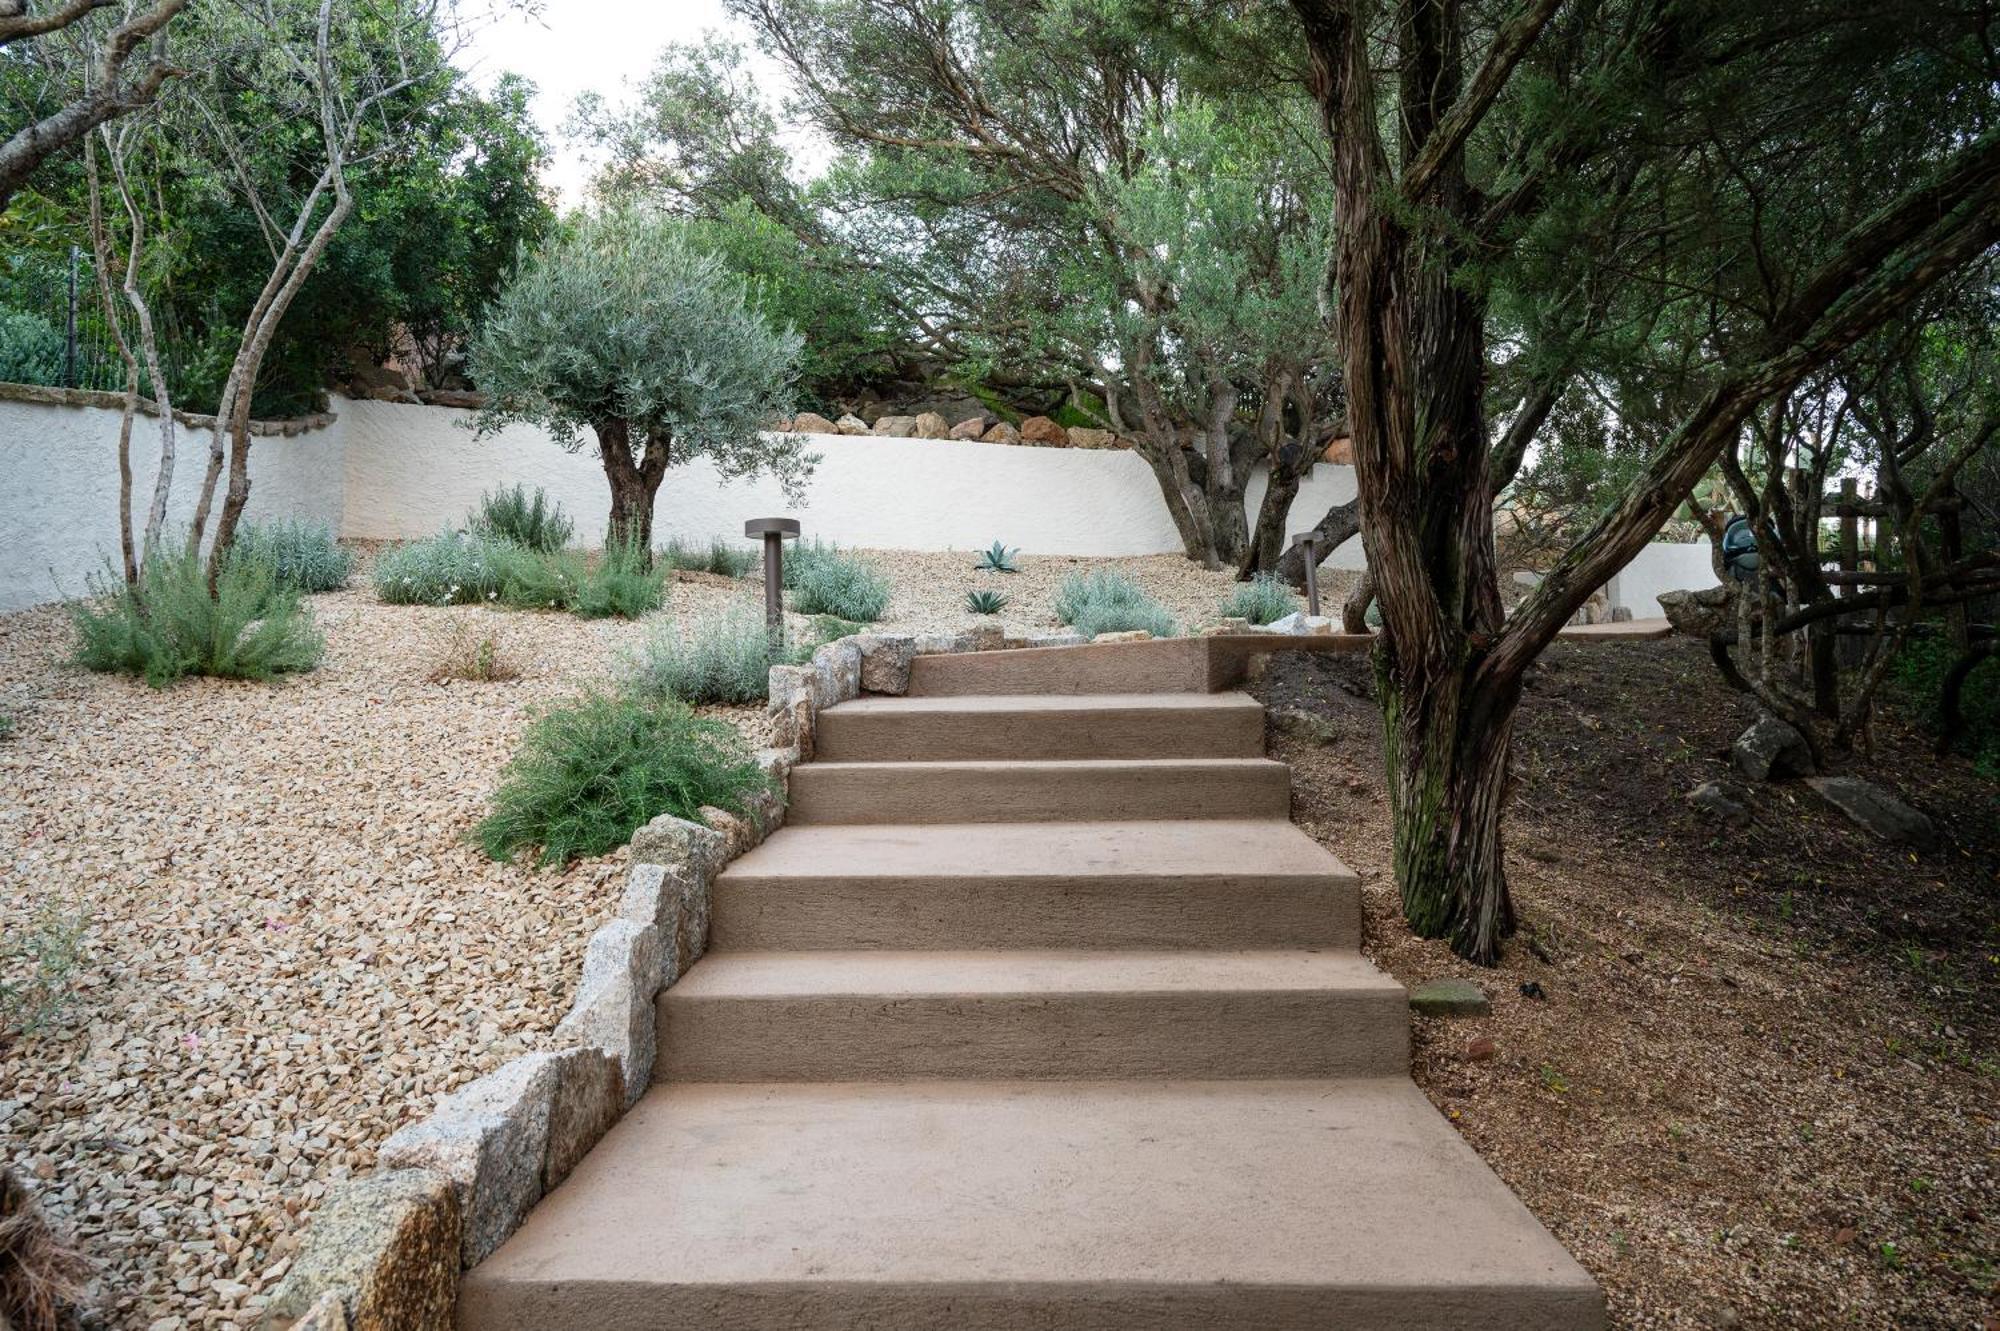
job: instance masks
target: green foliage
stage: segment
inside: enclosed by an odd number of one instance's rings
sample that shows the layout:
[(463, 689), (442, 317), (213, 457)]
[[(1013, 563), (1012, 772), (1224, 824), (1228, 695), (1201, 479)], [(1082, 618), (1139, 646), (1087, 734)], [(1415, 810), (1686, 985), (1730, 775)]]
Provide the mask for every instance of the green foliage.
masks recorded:
[(0, 382), (60, 386), (65, 356), (65, 335), (41, 316), (26, 310), (0, 308)]
[(1058, 590), (1055, 606), (1059, 620), (1089, 638), (1101, 633), (1144, 630), (1156, 637), (1177, 637), (1180, 628), (1161, 605), (1139, 587), (1130, 577), (1112, 570), (1101, 569), (1067, 575)]
[(651, 562), (649, 551), (632, 540), (614, 540), (591, 565), (578, 588), (571, 608), (582, 618), (622, 617), (635, 620), (660, 608), (665, 599), (665, 584), (671, 570)]
[[(1959, 694), (1963, 726), (1952, 738), (1953, 748), (1969, 756), (1982, 773), (2000, 782), (2000, 661), (1990, 658), (1976, 666), (1966, 675)], [(1939, 710), (1944, 680), (1960, 656), (1952, 643), (1943, 637), (1920, 637), (1907, 643), (1894, 661), (1891, 679), (1894, 692), (1924, 726), (1935, 733), (1940, 723)]]
[(580, 856), (600, 855), (626, 843), (637, 829), (664, 813), (694, 820), (704, 805), (742, 812), (748, 798), (770, 784), (733, 728), (721, 722), (697, 717), (683, 701), (593, 692), (550, 710), (531, 722), (493, 797), (491, 811), (475, 831), (481, 846), (495, 859), (508, 860), (523, 848), (537, 848), (540, 865), (562, 865)]
[(760, 607), (739, 603), (699, 619), (684, 631), (666, 624), (654, 633), (632, 665), (628, 686), (645, 697), (674, 697), (691, 704), (720, 703), (743, 704), (764, 702), (768, 697), (768, 673), (771, 663), (765, 622)]
[(574, 533), (574, 524), (558, 503), (549, 499), (541, 487), (536, 487), (531, 495), (523, 485), (483, 494), (474, 512), (468, 519), (468, 529), (478, 535), (508, 541), (533, 551), (552, 552), (565, 548)]
[(1301, 603), (1288, 586), (1276, 578), (1268, 575), (1259, 575), (1252, 580), (1238, 585), (1221, 607), (1220, 614), (1227, 618), (1243, 618), (1256, 625), (1269, 624), (1298, 610)]
[(758, 552), (715, 537), (703, 548), (676, 538), (670, 539), (660, 552), (659, 561), (670, 569), (693, 572), (704, 572), (734, 578), (746, 576), (758, 562)]
[(76, 997), (77, 972), (86, 958), (90, 921), (88, 911), (60, 909), (53, 901), (44, 901), (25, 928), (0, 937), (0, 1033), (11, 1031), (32, 1035), (60, 1022)]
[(813, 462), (797, 436), (761, 433), (764, 424), (788, 413), (800, 346), (796, 333), (774, 329), (747, 304), (743, 282), (689, 242), (681, 225), (632, 210), (581, 218), (523, 267), (494, 302), (469, 354), (473, 377), (489, 397), (477, 420), (482, 434), (518, 421), (542, 425), (560, 445), (574, 452), (584, 446), (584, 432), (614, 420), (628, 425), (635, 461), (649, 449), (670, 447), (668, 466), (706, 457), (725, 480), (770, 472), (791, 497), (801, 496)]
[(511, 557), (524, 552), (508, 543), (448, 529), (435, 536), (395, 546), (380, 553), (371, 576), (378, 599), (389, 604), (458, 604), (498, 599), (504, 573)]
[(353, 554), (339, 546), (326, 524), (289, 520), (245, 525), (238, 529), (230, 557), (268, 565), (278, 586), (312, 594), (339, 590), (347, 584), (353, 565)]
[(79, 639), (77, 660), (89, 670), (140, 675), (157, 688), (189, 674), (256, 680), (313, 669), (323, 656), (324, 642), (297, 590), (279, 586), (270, 564), (242, 556), (225, 561), (211, 596), (202, 559), (180, 551), (161, 550), (147, 564), (136, 587), (108, 571), (92, 580), (93, 598), (71, 607)]
[(13, 713), (0, 710), (0, 742), (12, 740), (17, 728), (17, 720)]
[(809, 541), (801, 540), (793, 543), (784, 552), (782, 583), (783, 589), (795, 591), (810, 572), (821, 564), (844, 559), (835, 543), (822, 541), (816, 537)]
[(1018, 567), (1014, 562), (1014, 558), (1019, 554), (1018, 548), (1010, 549), (997, 539), (989, 548), (981, 553), (977, 567), (982, 570), (1009, 573), (1018, 572)]
[(977, 589), (968, 593), (965, 602), (968, 611), (975, 614), (986, 615), (998, 614), (1009, 602), (1009, 598), (1003, 594), (987, 589)]
[(879, 620), (887, 610), (891, 596), (891, 585), (887, 577), (865, 561), (841, 555), (830, 547), (806, 561), (793, 584), (792, 608), (800, 614), (837, 616), (842, 619), (867, 623)]

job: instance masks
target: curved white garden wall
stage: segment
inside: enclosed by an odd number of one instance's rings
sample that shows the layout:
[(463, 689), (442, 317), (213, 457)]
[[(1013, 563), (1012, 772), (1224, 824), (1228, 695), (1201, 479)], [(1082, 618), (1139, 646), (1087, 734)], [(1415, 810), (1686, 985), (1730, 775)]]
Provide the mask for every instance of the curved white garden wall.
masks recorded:
[[(0, 576), (0, 612), (85, 593), (88, 578), (119, 550), (117, 445), (121, 413), (115, 408), (0, 399)], [(343, 421), (293, 436), (257, 437), (251, 452), (250, 520), (298, 516), (341, 528), (345, 467), (341, 444)], [(190, 520), (207, 462), (210, 432), (182, 426), (178, 430), (177, 462), (168, 527), (185, 529)], [(141, 532), (158, 469), (159, 431), (154, 417), (135, 418), (131, 445), (135, 531)]]

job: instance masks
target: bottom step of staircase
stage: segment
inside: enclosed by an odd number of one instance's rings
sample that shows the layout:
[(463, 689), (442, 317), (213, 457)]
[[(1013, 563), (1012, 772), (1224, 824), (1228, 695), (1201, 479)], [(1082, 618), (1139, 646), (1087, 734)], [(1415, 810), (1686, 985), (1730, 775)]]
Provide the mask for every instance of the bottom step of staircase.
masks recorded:
[(1326, 1081), (660, 1085), (651, 1091), (497, 1253), (465, 1276), (459, 1313), (463, 1331), (815, 1328), (1112, 1331), (1173, 1327), (1478, 1328), (1552, 1331), (1603, 1326), (1603, 1298), (1589, 1278), (1447, 1124), (1408, 1079)]

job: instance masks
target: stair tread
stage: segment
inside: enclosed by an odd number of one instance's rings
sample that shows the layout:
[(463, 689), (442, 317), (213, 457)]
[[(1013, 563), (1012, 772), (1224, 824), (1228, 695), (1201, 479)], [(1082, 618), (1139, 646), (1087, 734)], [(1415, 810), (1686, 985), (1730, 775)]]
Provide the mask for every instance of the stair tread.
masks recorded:
[(1229, 875), (1235, 877), (1354, 876), (1343, 863), (1290, 822), (1275, 819), (1157, 820), (1131, 821), (901, 824), (789, 825), (729, 865), (720, 881), (781, 877), (828, 878), (1083, 878)]
[(726, 998), (801, 998), (862, 995), (883, 997), (1312, 991), (1331, 990), (1402, 992), (1401, 986), (1354, 950), (1266, 949), (1231, 951), (1161, 950), (1157, 951), (985, 950), (922, 951), (870, 949), (866, 950), (711, 952), (661, 997), (664, 1004)]
[(1247, 694), (1233, 693), (1115, 693), (1080, 695), (988, 694), (922, 696), (863, 696), (836, 705), (828, 714), (966, 714), (1044, 712), (1060, 713), (1117, 710), (1143, 710), (1169, 714), (1190, 711), (1262, 712), (1261, 705)]
[[(465, 1276), (460, 1325), (489, 1328), (556, 1325), (653, 1326), (668, 1309), (644, 1293), (740, 1286), (766, 1297), (808, 1288), (824, 1324), (840, 1323), (835, 1300), (875, 1286), (907, 1299), (912, 1288), (1021, 1296), (1021, 1286), (1057, 1291), (1102, 1286), (1109, 1300), (1162, 1288), (1200, 1298), (1231, 1297), (1218, 1288), (1350, 1289), (1368, 1307), (1398, 1308), (1408, 1294), (1470, 1299), (1461, 1312), (1500, 1326), (1498, 1293), (1541, 1302), (1535, 1319), (1517, 1306), (1505, 1325), (1596, 1325), (1601, 1303), (1589, 1278), (1406, 1078), (1331, 1081), (671, 1085), (655, 1087), (492, 1257)], [(1129, 1312), (1090, 1325), (1183, 1325), (1186, 1321), (1132, 1319)], [(1413, 1305), (1409, 1325), (1447, 1324)]]

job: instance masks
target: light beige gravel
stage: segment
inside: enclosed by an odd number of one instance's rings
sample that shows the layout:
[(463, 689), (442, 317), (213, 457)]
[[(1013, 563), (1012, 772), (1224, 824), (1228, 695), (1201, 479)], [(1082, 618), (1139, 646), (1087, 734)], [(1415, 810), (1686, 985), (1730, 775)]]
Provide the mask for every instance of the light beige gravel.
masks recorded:
[[(537, 1044), (564, 1013), (589, 933), (616, 909), (623, 853), (548, 872), (490, 862), (466, 839), (532, 711), (611, 675), (616, 658), (664, 620), (684, 621), (757, 594), (757, 584), (696, 575), (677, 581), (667, 610), (644, 625), (482, 608), (383, 607), (364, 586), (312, 599), (329, 651), (319, 671), (269, 685), (191, 679), (164, 690), (75, 668), (68, 615), (55, 606), (0, 617), (0, 707), (17, 717), (15, 738), (0, 743), (0, 926), (17, 938), (47, 906), (88, 913), (88, 948), (66, 1023), (0, 1047), (0, 1157), (31, 1179), (101, 1268), (110, 1324), (138, 1328), (247, 1327), (295, 1252), (301, 1219), (329, 1182), (372, 1166), (375, 1144), (456, 1087)], [(1019, 630), (1052, 628), (1054, 592), (1065, 572), (1105, 563), (1133, 573), (1184, 620), (1212, 619), (1231, 581), (1174, 557), (1099, 561), (1024, 556), (1019, 575), (975, 574), (973, 554), (871, 554), (896, 585), (887, 629), (944, 629), (968, 623), (961, 599), (973, 585), (999, 586), (1014, 599), (1003, 620)], [(429, 682), (456, 624), (497, 632), (522, 677), (505, 683)], [(762, 740), (759, 710), (711, 708)]]

